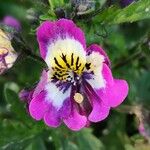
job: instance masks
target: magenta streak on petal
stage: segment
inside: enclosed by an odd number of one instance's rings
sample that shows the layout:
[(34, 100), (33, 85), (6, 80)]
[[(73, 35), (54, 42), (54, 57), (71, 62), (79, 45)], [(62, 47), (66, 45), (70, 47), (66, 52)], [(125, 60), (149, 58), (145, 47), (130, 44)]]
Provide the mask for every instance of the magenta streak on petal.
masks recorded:
[(71, 98), (67, 98), (64, 102), (62, 107), (60, 108), (58, 112), (61, 119), (67, 118), (71, 113), (71, 106), (72, 108), (71, 104), (72, 106), (70, 99)]
[(82, 44), (84, 49), (86, 48), (86, 46), (84, 34), (81, 29), (76, 26), (73, 22), (73, 21), (65, 19), (61, 19), (59, 20), (54, 22), (48, 21), (43, 22), (40, 26), (37, 31), (37, 39), (39, 43), (40, 48), (40, 52), (43, 59), (46, 57), (47, 50), (50, 43), (54, 43), (57, 39), (63, 39), (67, 37), (72, 38), (78, 41)]
[(126, 97), (128, 93), (128, 85), (126, 81), (125, 80), (113, 79), (113, 77), (111, 71), (107, 65), (105, 63), (103, 66), (103, 71), (102, 69), (103, 76), (106, 81), (106, 87), (103, 89), (101, 89), (97, 90), (98, 95), (100, 96), (103, 102), (107, 105), (111, 107), (115, 107), (119, 105), (123, 102)]
[(45, 97), (46, 93), (47, 92), (43, 91), (42, 92), (37, 95), (37, 96), (32, 99), (29, 105), (29, 111), (31, 116), (36, 120), (41, 120), (44, 116), (44, 114), (48, 111), (49, 107), (49, 104), (45, 101)]
[(94, 52), (92, 51), (98, 52), (102, 55), (103, 55), (105, 59), (105, 62), (110, 68), (111, 64), (110, 59), (109, 58), (105, 51), (98, 45), (97, 44), (94, 44), (90, 45), (87, 49), (87, 53), (88, 51), (91, 52), (89, 51)]
[(85, 82), (84, 85), (85, 90), (88, 96), (92, 103), (92, 107), (93, 107), (92, 111), (89, 116), (88, 119), (93, 122), (96, 122), (104, 120), (108, 115), (109, 113), (110, 107), (109, 107), (105, 105), (104, 104), (100, 98), (96, 93), (92, 87), (90, 86), (88, 82)]

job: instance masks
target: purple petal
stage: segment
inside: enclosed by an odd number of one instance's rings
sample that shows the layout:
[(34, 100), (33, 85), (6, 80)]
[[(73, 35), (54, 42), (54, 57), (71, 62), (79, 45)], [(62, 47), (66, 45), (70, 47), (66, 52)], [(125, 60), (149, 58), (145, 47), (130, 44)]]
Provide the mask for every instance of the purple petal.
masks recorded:
[(112, 107), (115, 107), (119, 105), (123, 102), (126, 97), (128, 93), (128, 85), (126, 81), (125, 80), (113, 79), (113, 77), (111, 71), (108, 66), (104, 64), (103, 67), (103, 75), (106, 81), (106, 87), (102, 89), (98, 90), (97, 91), (98, 94), (104, 103)]
[(6, 25), (14, 28), (18, 31), (21, 29), (21, 25), (19, 21), (13, 17), (11, 16), (7, 16), (3, 19), (3, 23)]
[(30, 103), (31, 99), (32, 101), (34, 89), (26, 90), (24, 89), (19, 92), (19, 97), (21, 101), (26, 101), (24, 102)]
[(46, 71), (47, 70), (43, 70), (40, 80), (37, 86), (34, 91), (33, 96), (34, 97), (36, 97), (43, 89), (44, 91), (44, 88), (47, 82), (48, 75)]
[(87, 52), (92, 52), (93, 51), (98, 52), (102, 55), (103, 55), (105, 59), (105, 63), (109, 66), (111, 66), (111, 62), (110, 62), (109, 58), (106, 53), (100, 46), (96, 44), (94, 44), (90, 45), (87, 49)]
[(128, 6), (129, 5), (136, 0), (121, 0), (120, 3), (121, 6), (124, 7)]
[(93, 99), (93, 107), (92, 111), (89, 116), (88, 119), (93, 122), (96, 122), (104, 120), (109, 114), (110, 109), (111, 108), (103, 104), (100, 100), (101, 99), (97, 100), (93, 98), (92, 101)]
[(70, 98), (68, 98), (64, 101), (63, 105), (59, 110), (60, 118), (64, 119), (65, 118), (66, 118), (70, 115), (71, 111), (71, 103)]
[(72, 38), (78, 41), (82, 44), (84, 48), (86, 47), (84, 34), (81, 29), (76, 26), (73, 22), (73, 21), (65, 19), (61, 19), (59, 20), (54, 22), (50, 21), (46, 21), (41, 24), (37, 31), (37, 39), (39, 43), (40, 48), (40, 52), (43, 59), (46, 57), (47, 50), (49, 45), (59, 39), (65, 39), (67, 37)]
[(67, 127), (75, 131), (77, 131), (86, 126), (87, 122), (87, 120), (86, 116), (80, 115), (75, 107), (75, 105), (70, 116), (66, 119), (64, 119), (64, 123), (68, 126)]
[(92, 122), (96, 122), (104, 120), (109, 114), (110, 108), (110, 107), (105, 105), (99, 96), (90, 85), (90, 84), (87, 83), (89, 82), (85, 82), (84, 87), (87, 94), (88, 98), (91, 102), (92, 106), (92, 110), (88, 117), (88, 119)]
[(55, 109), (56, 108), (51, 105), (49, 109), (45, 114), (44, 116), (44, 120), (45, 124), (46, 124), (51, 127), (58, 127), (61, 123), (61, 119), (60, 119), (58, 111)]
[(42, 92), (37, 95), (37, 96), (33, 98), (29, 105), (29, 111), (31, 116), (36, 120), (41, 120), (44, 116), (44, 114), (48, 111), (49, 107), (49, 105), (45, 100), (45, 94), (46, 96), (45, 91), (42, 91)]

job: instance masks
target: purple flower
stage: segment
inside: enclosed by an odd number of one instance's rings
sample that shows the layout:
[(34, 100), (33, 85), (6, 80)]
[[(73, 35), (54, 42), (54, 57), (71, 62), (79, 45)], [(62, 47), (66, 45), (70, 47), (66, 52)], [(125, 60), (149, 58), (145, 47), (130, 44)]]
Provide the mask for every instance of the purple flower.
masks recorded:
[(136, 0), (121, 0), (120, 3), (122, 7), (125, 7), (129, 5)]
[(21, 29), (21, 25), (20, 22), (13, 17), (11, 16), (5, 16), (2, 22), (4, 22), (2, 23), (13, 28), (18, 31), (22, 30)]
[(41, 56), (45, 61), (47, 63), (48, 69), (43, 71), (40, 81), (34, 89), (32, 89), (33, 93), (28, 102), (30, 101), (29, 106), (29, 110), (30, 114), (35, 120), (39, 120), (43, 119), (46, 124), (51, 127), (58, 127), (63, 121), (71, 130), (79, 130), (84, 127), (89, 125), (90, 122), (98, 122), (104, 120), (108, 115), (111, 107), (116, 107), (122, 103), (128, 93), (128, 83), (124, 80), (114, 79), (111, 72), (110, 67), (110, 62), (108, 57), (104, 50), (99, 46), (93, 43), (90, 47), (86, 48), (86, 44), (84, 34), (81, 29), (76, 26), (71, 20), (63, 19), (54, 22), (46, 21), (38, 28), (37, 33), (37, 37), (39, 44)]
[(6, 70), (12, 67), (14, 63), (17, 58), (18, 55), (17, 54), (14, 50), (11, 44), (11, 40), (8, 34), (4, 32), (4, 31), (0, 29), (0, 74), (4, 73)]

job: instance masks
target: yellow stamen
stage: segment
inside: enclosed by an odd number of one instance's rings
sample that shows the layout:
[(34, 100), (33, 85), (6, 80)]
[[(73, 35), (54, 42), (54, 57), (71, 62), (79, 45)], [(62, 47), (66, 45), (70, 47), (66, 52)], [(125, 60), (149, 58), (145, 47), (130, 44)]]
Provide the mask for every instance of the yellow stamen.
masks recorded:
[(81, 103), (82, 103), (84, 99), (82, 94), (78, 93), (75, 93), (74, 98), (75, 101), (80, 104)]

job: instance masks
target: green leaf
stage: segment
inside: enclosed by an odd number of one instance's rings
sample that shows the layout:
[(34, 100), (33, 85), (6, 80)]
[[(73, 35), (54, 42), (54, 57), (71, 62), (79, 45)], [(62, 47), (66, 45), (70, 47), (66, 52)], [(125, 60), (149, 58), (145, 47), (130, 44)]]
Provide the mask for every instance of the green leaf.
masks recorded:
[(31, 141), (33, 142), (24, 149), (26, 150), (46, 150), (46, 149), (45, 145), (43, 141), (40, 137), (37, 137)]
[(115, 7), (116, 6), (113, 6), (105, 10), (94, 18), (94, 20), (98, 22), (98, 23), (107, 24), (117, 24), (127, 22), (132, 22), (136, 21), (150, 18), (150, 1), (148, 0), (140, 0), (140, 1), (133, 3), (127, 7), (123, 8), (123, 9)]
[(136, 87), (137, 96), (136, 94), (137, 98), (136, 101), (141, 104), (146, 105), (144, 106), (148, 107), (150, 103), (149, 99), (150, 95), (149, 92), (150, 94), (150, 79), (149, 81), (150, 75), (150, 71), (145, 71), (139, 78), (138, 80), (137, 78)]
[(92, 131), (89, 127), (89, 129), (84, 129), (76, 134), (76, 138), (77, 144), (80, 150), (86, 150), (84, 149), (89, 150), (103, 150), (104, 148), (104, 147), (100, 140), (95, 137), (92, 133)]
[(11, 87), (8, 87), (8, 84), (5, 84), (4, 91), (4, 95), (7, 103), (8, 103), (7, 107), (8, 105), (8, 111), (11, 111), (13, 114), (14, 112), (14, 114), (16, 118), (20, 118), (24, 120), (27, 119), (26, 111), (24, 107), (23, 102), (22, 104), (18, 97), (17, 93), (16, 93), (9, 88)]
[(54, 144), (56, 149), (67, 150), (86, 150), (104, 150), (104, 147), (102, 142), (92, 134), (92, 129), (88, 128), (77, 132), (73, 132), (68, 129), (67, 128), (62, 126), (62, 127), (59, 128), (51, 134)]
[(27, 130), (26, 126), (19, 121), (15, 121), (10, 119), (9, 117), (8, 119), (6, 119), (2, 121), (1, 120), (0, 127), (0, 132), (1, 130), (0, 139), (0, 149), (5, 150), (9, 150), (14, 149), (19, 150), (26, 146), (26, 144), (30, 143), (30, 141), (34, 136), (35, 135), (31, 133), (30, 130)]

